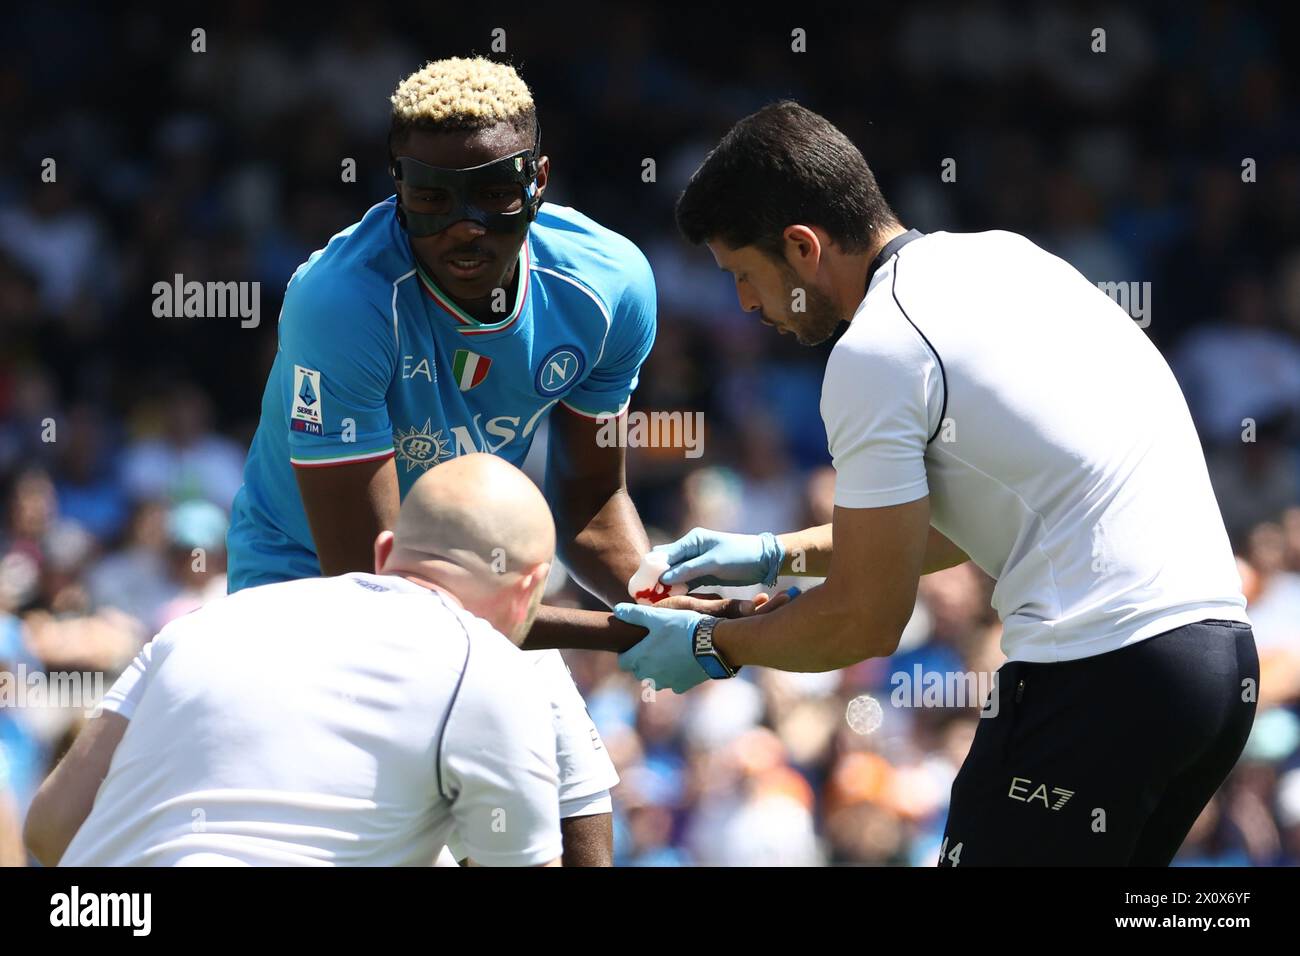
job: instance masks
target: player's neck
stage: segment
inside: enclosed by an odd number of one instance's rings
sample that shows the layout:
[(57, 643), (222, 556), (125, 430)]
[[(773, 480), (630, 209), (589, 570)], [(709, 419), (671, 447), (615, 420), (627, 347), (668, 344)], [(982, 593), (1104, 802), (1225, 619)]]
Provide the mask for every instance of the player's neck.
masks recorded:
[[(493, 309), (493, 295), (488, 295), (480, 299), (467, 302), (457, 302), (457, 304), (476, 320), (487, 323), (497, 322), (503, 318), (503, 314)], [(503, 279), (502, 286), (506, 292), (504, 298), (507, 303), (515, 302), (517, 298), (516, 280), (519, 274), (519, 262), (517, 257), (513, 261), (509, 271)]]
[[(470, 317), (479, 322), (488, 324), (500, 321), (504, 316), (493, 308), (496, 290), (485, 296), (475, 299), (469, 299), (453, 296), (443, 286), (438, 286), (439, 292)], [(516, 283), (520, 274), (518, 257), (516, 256), (502, 282), (505, 293), (505, 302), (514, 302), (517, 297)], [(436, 283), (428, 266), (421, 262), (424, 273), (431, 281)]]
[(843, 285), (843, 305), (850, 322), (866, 293), (866, 289), (872, 265), (876, 258), (891, 240), (904, 233), (908, 230), (899, 223), (878, 230), (865, 252), (846, 257), (846, 267)]
[(464, 609), (464, 604), (451, 590), (439, 583), (421, 575), (408, 571), (394, 571), (387, 572), (425, 589), (437, 593), (443, 597), (450, 603), (459, 608)]
[(865, 271), (890, 241), (898, 236), (908, 232), (907, 228), (898, 223), (879, 229), (868, 249), (864, 254), (863, 270), (865, 276)]

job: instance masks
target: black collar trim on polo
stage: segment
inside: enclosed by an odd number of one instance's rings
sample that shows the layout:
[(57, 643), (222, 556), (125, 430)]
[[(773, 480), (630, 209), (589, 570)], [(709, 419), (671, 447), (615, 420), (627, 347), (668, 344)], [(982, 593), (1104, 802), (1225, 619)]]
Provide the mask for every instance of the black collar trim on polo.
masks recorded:
[(886, 244), (872, 262), (867, 273), (864, 290), (869, 289), (871, 281), (875, 274), (890, 258), (901, 250), (906, 245), (914, 240), (922, 238), (925, 234), (915, 229), (911, 229), (906, 232), (895, 237)]

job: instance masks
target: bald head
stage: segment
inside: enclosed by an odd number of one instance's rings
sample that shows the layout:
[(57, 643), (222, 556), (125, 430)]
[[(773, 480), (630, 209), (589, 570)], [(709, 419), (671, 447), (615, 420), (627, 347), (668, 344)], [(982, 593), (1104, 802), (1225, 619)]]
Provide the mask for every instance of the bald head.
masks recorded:
[[(393, 534), (382, 534), (376, 544), (376, 557), (380, 572), (400, 574), (430, 583), (452, 593), (468, 609), (491, 622), (513, 639), (521, 614), (530, 623), (555, 551), (555, 525), (541, 492), (523, 472), (501, 458), (487, 454), (471, 454), (451, 459), (428, 470), (405, 496)], [(515, 597), (523, 600), (522, 608), (507, 608)]]
[(540, 491), (526, 475), (505, 460), (489, 454), (472, 454), (451, 459), (429, 470), (411, 489), (403, 501), (395, 530), (395, 549), (423, 557), (438, 557), (472, 570), (515, 571), (553, 559), (556, 535), (550, 511)]

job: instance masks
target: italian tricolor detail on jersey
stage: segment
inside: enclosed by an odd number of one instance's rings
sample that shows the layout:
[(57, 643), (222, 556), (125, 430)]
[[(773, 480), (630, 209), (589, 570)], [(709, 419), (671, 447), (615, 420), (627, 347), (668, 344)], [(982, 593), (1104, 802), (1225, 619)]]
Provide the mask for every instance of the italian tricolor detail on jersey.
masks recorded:
[(522, 313), (528, 294), (531, 264), (528, 240), (522, 244), (518, 259), (515, 301), (512, 310), (500, 320), (493, 322), (483, 322), (470, 315), (458, 306), (437, 284), (417, 259), (415, 263), (418, 280), (424, 292), (440, 309), (454, 320), (458, 331), (465, 336), (490, 334), (503, 331), (513, 325)]
[(491, 359), (467, 349), (459, 349), (454, 353), (453, 364), (453, 373), (456, 381), (461, 391), (467, 391), (479, 385), (486, 377), (491, 364)]

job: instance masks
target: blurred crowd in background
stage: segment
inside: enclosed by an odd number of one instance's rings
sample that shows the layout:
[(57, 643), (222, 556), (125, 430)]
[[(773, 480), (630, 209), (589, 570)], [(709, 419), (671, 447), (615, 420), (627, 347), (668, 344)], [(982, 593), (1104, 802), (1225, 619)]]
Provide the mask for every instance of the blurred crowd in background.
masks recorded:
[[(695, 527), (777, 532), (829, 521), (833, 484), (817, 402), (827, 348), (799, 349), (739, 311), (729, 279), (675, 234), (671, 206), (690, 173), (729, 124), (772, 99), (790, 95), (833, 120), (860, 145), (904, 224), (928, 231), (1018, 230), (1097, 281), (1151, 283), (1145, 329), (1173, 366), (1195, 416), (1243, 576), (1263, 669), (1259, 718), (1237, 769), (1200, 818), (1177, 860), (1180, 864), (1300, 864), (1300, 137), (1293, 37), (1230, 3), (1068, 3), (1034, 8), (982, 0), (918, 3), (772, 16), (703, 11), (672, 18), (653, 6), (542, 5), (510, 15), (414, 4), (324, 4), (306, 21), (296, 8), (245, 0), (211, 15), (54, 1), (12, 17), (0, 37), (0, 662), (0, 672), (118, 671), (163, 623), (224, 592), (224, 532), (276, 343), (275, 317), (288, 275), (315, 249), (393, 191), (386, 172), (387, 97), (398, 80), (430, 58), (490, 52), (494, 27), (536, 97), (552, 173), (547, 201), (574, 206), (640, 243), (656, 270), (660, 306), (657, 344), (642, 373), (634, 409), (704, 411), (704, 456), (653, 448), (629, 452), (629, 486), (656, 543)], [(649, 700), (608, 654), (565, 655), (624, 779), (616, 791), (616, 853), (620, 865), (935, 863), (951, 785), (978, 722), (977, 707), (910, 708), (892, 704), (891, 674), (993, 672), (1002, 661), (989, 580), (969, 563), (926, 578), (899, 654), (826, 675), (758, 672)], [(0, 697), (0, 864), (24, 861), (15, 833), (27, 801), (78, 728), (81, 710), (4, 706)], [(152, 285), (185, 279), (262, 282), (261, 320), (155, 318)], [(880, 727), (860, 734), (845, 717), (850, 702), (881, 704)], [(557, 572), (551, 601), (596, 606)], [(791, 51), (794, 29), (806, 30), (806, 52)], [(194, 52), (193, 28), (203, 27), (206, 52)], [(44, 160), (55, 160), (56, 181), (41, 180)], [(340, 175), (347, 158), (356, 160), (356, 182)]]

